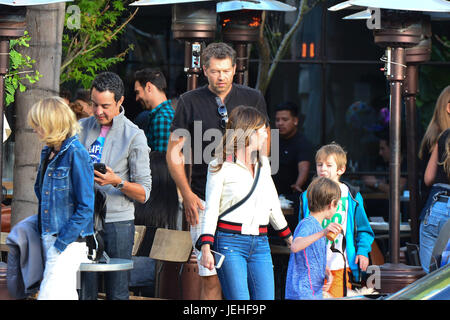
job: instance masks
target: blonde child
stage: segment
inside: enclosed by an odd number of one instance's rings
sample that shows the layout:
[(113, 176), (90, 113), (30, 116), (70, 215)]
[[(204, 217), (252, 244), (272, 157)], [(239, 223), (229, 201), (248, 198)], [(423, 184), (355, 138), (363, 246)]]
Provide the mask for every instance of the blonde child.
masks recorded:
[(338, 233), (342, 230), (340, 225), (336, 223), (329, 223), (326, 229), (322, 228), (323, 221), (332, 217), (336, 211), (341, 196), (341, 192), (338, 184), (330, 179), (323, 177), (318, 177), (309, 186), (307, 190), (307, 194), (310, 212), (310, 216), (302, 220), (298, 225), (294, 233), (294, 239), (291, 246), (291, 252), (287, 274), (285, 298), (294, 300), (307, 299), (321, 299), (323, 294), (322, 290), (326, 291), (328, 288), (324, 286), (325, 275), (330, 273), (326, 271), (327, 252), (327, 248), (325, 235), (329, 232)]
[[(369, 254), (374, 237), (374, 234), (370, 226), (363, 204), (363, 200), (361, 194), (351, 186), (340, 181), (341, 176), (345, 173), (347, 160), (346, 153), (341, 146), (335, 143), (331, 143), (320, 148), (316, 154), (316, 168), (318, 177), (327, 177), (339, 184), (341, 191), (341, 197), (335, 214), (329, 219), (324, 220), (322, 225), (325, 229), (330, 222), (335, 222), (341, 225), (343, 230), (343, 234), (339, 234), (334, 241), (336, 249), (343, 252), (349, 265), (346, 265), (347, 278), (346, 287), (351, 288), (349, 279), (351, 275), (358, 282), (361, 275), (361, 271), (365, 271), (369, 263)], [(330, 270), (333, 276), (333, 280), (329, 289), (327, 292), (334, 297), (342, 297), (344, 294), (344, 260), (341, 254), (330, 250), (332, 242), (327, 240), (327, 266)], [(299, 221), (309, 215), (307, 191), (301, 194), (299, 216)], [(346, 240), (346, 250), (342, 251), (342, 242), (344, 235)]]

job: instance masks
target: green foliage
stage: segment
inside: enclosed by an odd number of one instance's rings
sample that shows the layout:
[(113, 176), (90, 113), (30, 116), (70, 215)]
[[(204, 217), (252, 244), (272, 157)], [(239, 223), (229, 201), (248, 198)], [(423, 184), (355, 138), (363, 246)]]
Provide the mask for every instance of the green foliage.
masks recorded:
[(32, 70), (34, 63), (35, 65), (35, 60), (26, 55), (20, 53), (15, 50), (19, 47), (29, 47), (29, 42), (31, 38), (26, 30), (23, 36), (17, 39), (10, 40), (10, 64), (9, 68), (10, 72), (5, 76), (5, 105), (7, 106), (14, 102), (16, 89), (19, 89), (23, 93), (26, 89), (26, 81), (31, 84), (39, 80), (42, 76), (38, 70)]
[[(61, 67), (60, 82), (75, 81), (82, 85), (85, 88), (89, 88), (92, 81), (98, 73), (123, 60), (128, 51), (133, 49), (132, 44), (121, 53), (112, 57), (105, 57), (104, 49), (108, 47), (113, 41), (117, 40), (117, 36), (123, 32), (126, 25), (134, 16), (137, 12), (138, 8), (126, 18), (124, 22), (120, 20), (123, 14), (126, 13), (129, 1), (113, 0), (115, 1), (101, 0), (94, 1), (88, 0), (75, 0), (69, 4), (76, 5), (80, 9), (78, 13), (68, 12), (66, 14), (63, 38), (62, 62)], [(79, 24), (77, 28), (70, 28), (68, 21), (78, 17)]]

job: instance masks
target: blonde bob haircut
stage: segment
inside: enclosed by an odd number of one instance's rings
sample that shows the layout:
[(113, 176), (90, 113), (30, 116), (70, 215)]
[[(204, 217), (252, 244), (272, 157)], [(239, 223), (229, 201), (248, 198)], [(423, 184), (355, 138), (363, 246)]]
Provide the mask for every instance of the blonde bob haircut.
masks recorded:
[(42, 141), (46, 143), (48, 146), (55, 147), (59, 146), (68, 138), (72, 137), (80, 131), (80, 126), (77, 121), (76, 116), (70, 107), (66, 104), (62, 98), (55, 96), (53, 97), (43, 99), (33, 105), (28, 114), (27, 120), (29, 125), (35, 130), (39, 130), (42, 135)]
[(330, 144), (322, 146), (316, 153), (316, 158), (315, 156), (316, 163), (321, 160), (324, 161), (330, 156), (334, 156), (337, 167), (338, 170), (345, 168), (347, 163), (347, 155), (343, 148), (338, 144), (334, 142), (330, 143)]

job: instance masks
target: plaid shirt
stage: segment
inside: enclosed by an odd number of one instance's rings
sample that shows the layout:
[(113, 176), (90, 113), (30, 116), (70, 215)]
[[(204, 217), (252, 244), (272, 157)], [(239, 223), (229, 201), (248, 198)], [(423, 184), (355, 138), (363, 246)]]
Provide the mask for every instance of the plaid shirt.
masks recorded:
[(169, 130), (174, 116), (174, 110), (171, 103), (171, 100), (166, 100), (160, 104), (149, 113), (149, 125), (147, 130), (144, 130), (147, 138), (147, 142), (152, 151), (160, 151), (165, 152), (167, 149), (168, 139), (170, 134)]

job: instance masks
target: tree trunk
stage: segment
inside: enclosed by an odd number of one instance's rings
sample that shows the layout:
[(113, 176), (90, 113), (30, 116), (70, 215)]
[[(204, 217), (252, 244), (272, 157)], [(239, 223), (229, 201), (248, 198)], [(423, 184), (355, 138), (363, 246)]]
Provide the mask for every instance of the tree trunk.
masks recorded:
[(270, 54), (271, 56), (270, 48), (263, 32), (265, 20), (265, 11), (263, 14), (263, 20), (261, 24), (261, 30), (258, 45), (260, 57), (259, 67), (258, 65), (257, 83), (255, 87), (264, 95), (265, 94), (279, 62), (284, 56), (287, 49), (292, 40), (293, 36), (300, 26), (304, 16), (308, 12), (321, 0), (308, 1), (304, 0), (300, 0), (297, 8), (298, 12), (296, 20), (289, 30), (284, 36), (272, 61), (270, 61)]
[(27, 114), (33, 104), (43, 98), (59, 94), (59, 78), (61, 62), (62, 42), (62, 36), (64, 24), (65, 8), (64, 2), (50, 5), (31, 6), (27, 7), (27, 30), (31, 38), (29, 47), (21, 49), (21, 53), (26, 54), (36, 60), (35, 67), (43, 76), (38, 82), (28, 85), (26, 92), (16, 92), (16, 121), (15, 144), (14, 183), (12, 207), (11, 226), (25, 218), (38, 212), (38, 204), (34, 189), (34, 184), (40, 159), (40, 152), (43, 145), (27, 123)]

